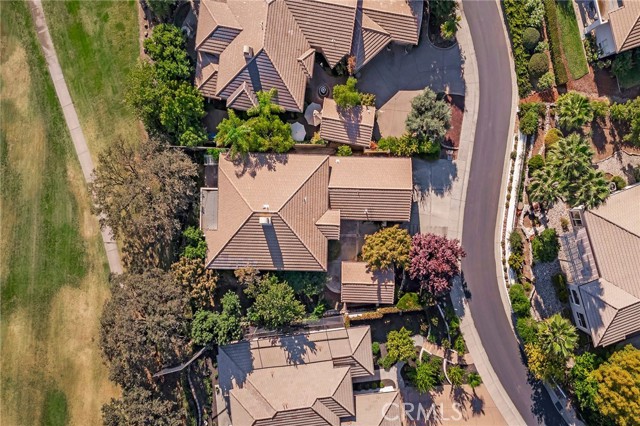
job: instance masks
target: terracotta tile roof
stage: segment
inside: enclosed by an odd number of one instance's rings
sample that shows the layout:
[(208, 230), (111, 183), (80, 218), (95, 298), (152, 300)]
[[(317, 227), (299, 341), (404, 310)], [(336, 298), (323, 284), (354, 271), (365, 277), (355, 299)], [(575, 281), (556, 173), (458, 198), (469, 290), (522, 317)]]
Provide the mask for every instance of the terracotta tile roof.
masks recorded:
[(338, 107), (333, 99), (325, 98), (322, 110), (322, 119), (320, 129), (320, 136), (325, 140), (353, 145), (362, 146), (368, 148), (371, 143), (375, 121), (375, 107), (368, 107), (358, 106), (348, 109), (343, 109)]
[(341, 280), (342, 284), (341, 291), (341, 301), (346, 302), (360, 304), (394, 304), (395, 289), (394, 274), (392, 270), (388, 270), (372, 272), (368, 268), (366, 262), (342, 262), (341, 267)]
[[(369, 327), (355, 327), (348, 329), (337, 329), (244, 341), (220, 347), (218, 355), (219, 381), (223, 396), (229, 399), (230, 413), (234, 426), (251, 426), (262, 420), (284, 425), (299, 426), (301, 418), (320, 423), (324, 420), (327, 424), (338, 426), (341, 418), (352, 418), (356, 414), (351, 378), (356, 370), (364, 362), (370, 375), (373, 371), (373, 357), (360, 355), (364, 347), (371, 356), (371, 336)], [(343, 359), (350, 359), (350, 363), (343, 363)]]
[(619, 52), (631, 49), (640, 46), (640, 1), (634, 0), (624, 0), (623, 6), (609, 13), (609, 23), (611, 27), (617, 52)]

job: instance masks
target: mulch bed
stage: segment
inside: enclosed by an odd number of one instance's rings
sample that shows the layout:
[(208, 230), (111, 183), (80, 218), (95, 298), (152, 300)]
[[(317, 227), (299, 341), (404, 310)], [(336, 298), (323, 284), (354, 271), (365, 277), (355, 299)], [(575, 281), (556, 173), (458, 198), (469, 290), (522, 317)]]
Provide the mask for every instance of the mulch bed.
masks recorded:
[(450, 122), (451, 126), (445, 136), (445, 144), (453, 147), (458, 148), (460, 144), (461, 129), (464, 116), (464, 96), (446, 94), (444, 99), (451, 107), (451, 120)]
[(429, 18), (428, 31), (428, 37), (432, 44), (439, 48), (448, 48), (453, 46), (457, 43), (456, 39), (450, 40), (443, 39), (440, 35), (440, 28), (435, 24), (435, 20)]

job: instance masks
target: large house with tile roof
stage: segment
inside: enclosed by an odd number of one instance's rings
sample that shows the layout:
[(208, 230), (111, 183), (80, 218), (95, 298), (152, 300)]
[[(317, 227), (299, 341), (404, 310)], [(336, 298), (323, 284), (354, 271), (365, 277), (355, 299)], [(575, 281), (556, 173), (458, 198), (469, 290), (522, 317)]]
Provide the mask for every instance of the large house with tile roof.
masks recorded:
[(303, 110), (306, 85), (313, 74), (316, 53), (320, 54), (332, 69), (347, 55), (353, 55), (356, 61), (356, 70), (360, 69), (391, 42), (413, 45), (418, 44), (424, 4), (423, 0), (201, 0), (196, 37), (197, 66), (195, 84), (205, 97), (226, 100), (227, 107), (245, 111), (257, 103), (256, 92), (263, 90), (278, 89), (274, 101), (289, 111), (299, 112)]
[(587, 7), (591, 7), (595, 16), (593, 20), (584, 30), (585, 34), (593, 34), (604, 55), (605, 56), (630, 50), (640, 46), (640, 1), (636, 0), (620, 0), (604, 2), (593, 0), (590, 2), (583, 2)]
[(567, 275), (570, 293), (570, 302), (576, 325), (591, 336), (594, 346), (607, 346), (626, 339), (640, 332), (640, 269), (635, 262), (640, 254), (640, 184), (612, 194), (604, 205), (592, 210), (579, 208), (571, 210), (570, 215), (574, 231), (562, 235), (561, 242), (568, 261)]
[(243, 341), (220, 347), (217, 359), (220, 389), (233, 426), (295, 426), (308, 425), (341, 426), (400, 426), (402, 403), (399, 391), (392, 387), (372, 392), (353, 392), (353, 379), (373, 377), (374, 370), (371, 346), (371, 329), (367, 326), (314, 331)]

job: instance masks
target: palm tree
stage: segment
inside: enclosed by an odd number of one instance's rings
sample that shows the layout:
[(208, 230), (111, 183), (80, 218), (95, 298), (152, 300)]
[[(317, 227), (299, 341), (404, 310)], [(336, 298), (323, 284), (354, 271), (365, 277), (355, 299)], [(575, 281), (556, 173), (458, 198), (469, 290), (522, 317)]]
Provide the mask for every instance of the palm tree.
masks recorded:
[(469, 385), (473, 390), (475, 393), (475, 389), (481, 385), (482, 384), (482, 380), (481, 376), (477, 373), (476, 372), (472, 372), (468, 374), (467, 380)]
[(567, 360), (573, 353), (577, 345), (578, 339), (577, 333), (575, 327), (566, 319), (559, 314), (556, 314), (539, 324), (538, 335), (538, 343), (542, 351), (547, 357), (556, 359)]
[(537, 202), (547, 207), (551, 207), (560, 195), (558, 188), (558, 183), (553, 173), (553, 169), (547, 166), (534, 172), (530, 183), (527, 189), (527, 191), (529, 198), (532, 202)]
[(550, 148), (546, 163), (550, 165), (559, 179), (564, 183), (578, 180), (586, 172), (591, 169), (591, 160), (593, 153), (587, 142), (577, 134), (574, 133), (564, 138), (559, 140), (554, 146)]
[(591, 169), (584, 175), (583, 175), (581, 180), (576, 183), (572, 191), (568, 193), (567, 202), (573, 207), (581, 205), (588, 209), (592, 209), (598, 206), (604, 202), (610, 194), (609, 185), (602, 172)]
[(229, 117), (223, 120), (218, 126), (218, 132), (216, 136), (216, 141), (218, 146), (231, 147), (231, 153), (232, 157), (245, 154), (251, 150), (252, 130), (242, 119), (237, 116), (233, 110), (228, 110)]
[(570, 92), (559, 97), (557, 104), (560, 125), (568, 130), (572, 130), (577, 129), (592, 121), (594, 116), (589, 100), (587, 97), (576, 92)]

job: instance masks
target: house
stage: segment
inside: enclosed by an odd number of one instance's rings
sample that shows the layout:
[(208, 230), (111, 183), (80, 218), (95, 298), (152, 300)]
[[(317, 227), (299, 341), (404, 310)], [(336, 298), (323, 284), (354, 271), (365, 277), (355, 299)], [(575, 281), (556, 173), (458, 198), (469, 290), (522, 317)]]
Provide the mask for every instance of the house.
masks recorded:
[(332, 157), (321, 155), (251, 154), (237, 161), (222, 156), (218, 162), (218, 188), (202, 188), (201, 193), (201, 227), (208, 245), (207, 266), (216, 269), (234, 269), (250, 265), (260, 270), (326, 271), (328, 260), (328, 241), (340, 239), (340, 221), (346, 220), (405, 222), (409, 220), (412, 200), (412, 181), (411, 158)]
[(344, 261), (341, 264), (341, 302), (352, 304), (393, 304), (395, 295), (395, 275), (392, 269), (372, 271), (368, 268), (366, 262)]
[(220, 389), (233, 426), (307, 425), (348, 426), (400, 426), (401, 397), (399, 391), (391, 387), (374, 392), (358, 393), (353, 392), (353, 379), (373, 377), (374, 371), (371, 347), (371, 329), (367, 326), (314, 331), (243, 341), (220, 347), (217, 359)]
[(322, 119), (320, 127), (320, 137), (327, 141), (336, 142), (367, 148), (371, 145), (375, 120), (376, 109), (372, 106), (357, 106), (346, 109), (339, 108), (333, 99), (325, 98), (323, 102), (322, 115)]
[(568, 259), (568, 269), (567, 273), (570, 295), (570, 303), (574, 316), (576, 325), (591, 336), (594, 346), (606, 346), (624, 340), (640, 331), (640, 270), (636, 262), (640, 253), (640, 184), (612, 194), (604, 205), (592, 210), (587, 210), (580, 208), (572, 209), (570, 213), (573, 231), (562, 236), (561, 243)]
[(586, 21), (584, 34), (593, 34), (604, 55), (605, 56), (626, 51), (634, 48), (640, 46), (640, 2), (636, 0), (620, 0), (602, 1), (592, 0), (584, 2)]
[(391, 42), (412, 45), (418, 44), (424, 1), (390, 0), (201, 0), (195, 43), (197, 60), (195, 84), (206, 98), (226, 100), (227, 107), (245, 111), (256, 103), (256, 92), (276, 88), (278, 93), (274, 101), (289, 111), (299, 112), (303, 111), (306, 83), (312, 78), (316, 53), (320, 54), (332, 69), (348, 55), (354, 55), (356, 62), (356, 70), (360, 69)]

